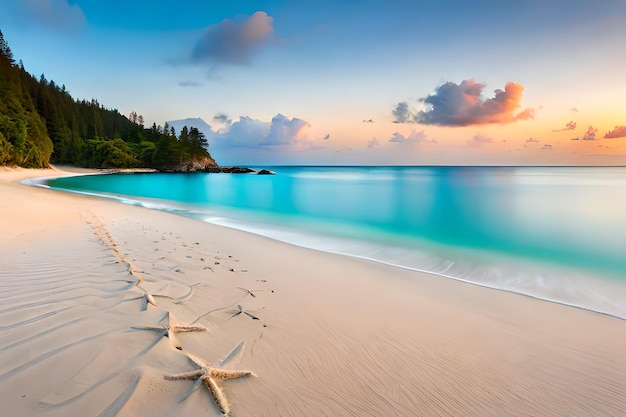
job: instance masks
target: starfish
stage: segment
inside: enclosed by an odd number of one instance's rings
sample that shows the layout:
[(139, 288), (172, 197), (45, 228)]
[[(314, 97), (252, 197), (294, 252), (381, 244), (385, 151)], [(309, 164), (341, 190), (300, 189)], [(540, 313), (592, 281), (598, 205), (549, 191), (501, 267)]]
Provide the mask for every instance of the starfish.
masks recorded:
[(178, 333), (186, 332), (205, 331), (208, 329), (204, 326), (200, 325), (189, 325), (175, 322), (171, 313), (168, 313), (169, 319), (169, 324), (165, 325), (147, 326), (133, 326), (133, 329), (142, 330), (147, 330), (161, 332), (163, 336), (168, 337), (172, 346), (179, 350), (182, 350), (182, 346), (176, 335)]
[[(203, 383), (207, 386), (217, 406), (224, 416), (230, 416), (230, 408), (223, 390), (217, 383), (215, 379), (226, 380), (249, 376), (257, 377), (252, 371), (243, 371), (227, 370), (208, 365), (202, 360), (191, 354), (187, 353), (188, 358), (197, 366), (200, 368), (192, 371), (173, 375), (165, 375), (164, 378), (168, 380), (194, 380), (196, 381), (192, 389), (179, 402), (183, 401)], [(243, 341), (237, 345), (225, 356), (219, 361), (216, 366), (220, 366), (231, 358), (237, 352), (243, 347)]]

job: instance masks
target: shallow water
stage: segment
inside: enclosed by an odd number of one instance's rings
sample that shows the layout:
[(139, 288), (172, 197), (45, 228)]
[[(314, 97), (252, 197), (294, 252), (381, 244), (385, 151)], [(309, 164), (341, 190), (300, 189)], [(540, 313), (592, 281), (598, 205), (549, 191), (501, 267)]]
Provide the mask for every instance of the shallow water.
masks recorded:
[(616, 167), (273, 167), (276, 176), (209, 174), (146, 174), (94, 175), (54, 179), (47, 182), (49, 187), (108, 196), (129, 203), (174, 212), (207, 221), (254, 232), (307, 247), (366, 258), (406, 268), (426, 271), (487, 286), (581, 307), (626, 318), (626, 198), (626, 168)]

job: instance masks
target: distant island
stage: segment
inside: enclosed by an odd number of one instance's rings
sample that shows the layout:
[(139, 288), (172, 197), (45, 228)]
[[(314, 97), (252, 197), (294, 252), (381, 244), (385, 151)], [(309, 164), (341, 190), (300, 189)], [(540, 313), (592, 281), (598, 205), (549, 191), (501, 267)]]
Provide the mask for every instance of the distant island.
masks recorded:
[(208, 143), (203, 133), (194, 127), (183, 127), (178, 134), (166, 121), (163, 127), (155, 123), (149, 127), (144, 127), (144, 118), (133, 111), (127, 118), (116, 109), (109, 109), (101, 105), (96, 99), (84, 100), (74, 99), (64, 87), (46, 79), (44, 73), (37, 79), (26, 71), (21, 60), (17, 63), (7, 42), (0, 30), (0, 165), (7, 165), (31, 168), (46, 168), (50, 163), (105, 169), (149, 168), (163, 172), (203, 172), (256, 173), (267, 174), (273, 172), (265, 170), (257, 171), (248, 168), (230, 167), (220, 167), (207, 150)]

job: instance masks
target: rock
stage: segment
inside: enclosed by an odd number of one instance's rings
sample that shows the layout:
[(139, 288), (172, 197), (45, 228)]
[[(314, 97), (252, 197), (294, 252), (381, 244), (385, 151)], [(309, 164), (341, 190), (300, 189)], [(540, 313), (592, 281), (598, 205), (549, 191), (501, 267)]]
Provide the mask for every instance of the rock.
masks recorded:
[(160, 172), (181, 173), (191, 173), (195, 172), (216, 173), (241, 174), (275, 175), (275, 172), (267, 169), (262, 169), (258, 171), (247, 167), (228, 166), (222, 167), (218, 166), (212, 158), (197, 158), (182, 162), (176, 166), (158, 169)]
[(257, 175), (274, 175), (277, 174), (273, 171), (266, 169), (262, 169), (257, 172)]
[(210, 157), (203, 157), (201, 158), (195, 158), (184, 161), (179, 164), (175, 166), (167, 167), (161, 167), (158, 171), (165, 172), (180, 173), (203, 172), (221, 172), (219, 167), (214, 160)]
[(256, 171), (250, 168), (244, 167), (239, 167), (231, 166), (229, 167), (221, 167), (221, 172), (225, 173), (236, 174), (243, 174), (256, 173)]

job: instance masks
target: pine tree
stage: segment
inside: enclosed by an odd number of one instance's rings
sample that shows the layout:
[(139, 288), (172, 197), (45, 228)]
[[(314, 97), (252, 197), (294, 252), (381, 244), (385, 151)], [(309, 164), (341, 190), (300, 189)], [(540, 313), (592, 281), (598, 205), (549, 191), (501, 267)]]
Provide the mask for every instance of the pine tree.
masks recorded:
[(204, 134), (194, 127), (192, 127), (189, 132), (189, 136), (191, 144), (191, 154), (193, 157), (204, 156), (206, 153), (206, 147), (208, 147), (208, 142)]
[(8, 44), (3, 35), (1, 29), (0, 32), (0, 54), (6, 59), (7, 59), (11, 66), (15, 64), (13, 54)]
[(13, 54), (0, 30), (0, 165), (18, 165), (26, 167), (47, 167), (51, 158), (53, 162), (95, 167), (129, 167), (138, 165), (168, 170), (177, 170), (190, 163), (210, 156), (206, 148), (208, 144), (203, 134), (196, 129), (190, 131), (186, 128), (182, 129), (180, 138), (176, 138), (176, 130), (166, 123), (164, 127), (153, 124), (151, 128), (144, 127), (144, 118), (133, 111), (129, 117), (122, 116), (117, 109), (107, 109), (96, 100), (74, 99), (63, 84), (57, 84), (52, 80), (48, 81), (43, 73), (36, 78), (25, 70), (22, 62), (15, 64)]

